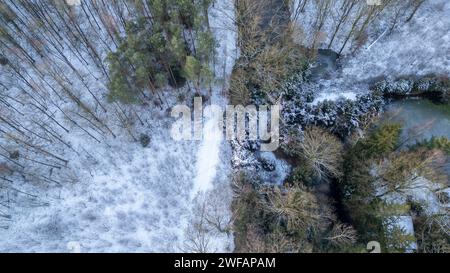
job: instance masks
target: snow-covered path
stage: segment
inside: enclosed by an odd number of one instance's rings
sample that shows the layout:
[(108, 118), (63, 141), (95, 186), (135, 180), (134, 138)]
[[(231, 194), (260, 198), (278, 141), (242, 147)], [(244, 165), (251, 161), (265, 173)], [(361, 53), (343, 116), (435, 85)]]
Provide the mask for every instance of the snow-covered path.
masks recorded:
[[(222, 86), (218, 86), (214, 88), (209, 104), (224, 108), (228, 102), (223, 96), (224, 92), (228, 87), (228, 82), (238, 53), (236, 48), (237, 32), (234, 22), (234, 3), (230, 0), (215, 2), (210, 11), (210, 26), (212, 30), (217, 38), (218, 46), (216, 50), (215, 74), (218, 79), (223, 82)], [(216, 112), (209, 112), (207, 107), (204, 112), (203, 131), (203, 140), (198, 151), (197, 156), (196, 176), (194, 180), (194, 185), (193, 194), (200, 192), (206, 192), (212, 189), (213, 185), (213, 181), (217, 174), (217, 169), (220, 162), (220, 157), (222, 152), (221, 145), (227, 145), (224, 141), (222, 131), (219, 123), (220, 119)]]
[(201, 145), (197, 155), (197, 174), (194, 181), (194, 187), (193, 192), (196, 193), (200, 191), (206, 192), (212, 188), (212, 182), (216, 175), (216, 169), (219, 162), (219, 157), (221, 138), (217, 133), (218, 131), (218, 121), (214, 118), (210, 118), (206, 123), (204, 127), (205, 128), (204, 137), (205, 138)]

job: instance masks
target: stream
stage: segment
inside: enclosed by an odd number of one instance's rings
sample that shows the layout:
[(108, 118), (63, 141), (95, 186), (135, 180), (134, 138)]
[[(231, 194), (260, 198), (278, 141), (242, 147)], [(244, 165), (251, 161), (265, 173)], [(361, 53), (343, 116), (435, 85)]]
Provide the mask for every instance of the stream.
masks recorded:
[[(428, 100), (424, 99), (406, 99), (404, 100), (396, 101), (387, 106), (386, 115), (396, 122), (402, 125), (403, 127), (401, 139), (405, 146), (413, 145), (418, 142), (431, 139), (433, 136), (438, 137), (445, 137), (450, 138), (450, 106), (435, 104)], [(447, 160), (447, 163), (444, 167), (445, 172), (450, 176), (450, 160)]]
[[(406, 99), (404, 100), (396, 101), (390, 104), (387, 108), (387, 114), (392, 116), (392, 120), (401, 124), (403, 128), (401, 139), (407, 145), (412, 145), (419, 141), (427, 140), (434, 136), (438, 137), (443, 136), (450, 138), (450, 108), (443, 105), (434, 104), (428, 100), (420, 99)], [(415, 133), (417, 130), (421, 130), (420, 134)]]

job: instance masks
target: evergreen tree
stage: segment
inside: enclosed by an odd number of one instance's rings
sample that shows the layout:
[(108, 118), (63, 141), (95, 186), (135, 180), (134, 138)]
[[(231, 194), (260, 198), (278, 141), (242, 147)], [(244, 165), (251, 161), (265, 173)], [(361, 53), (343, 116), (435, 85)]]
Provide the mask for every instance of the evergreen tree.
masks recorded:
[(194, 83), (197, 91), (205, 84), (209, 84), (212, 79), (212, 73), (209, 68), (212, 62), (215, 48), (215, 42), (212, 34), (207, 26), (207, 5), (211, 4), (211, 1), (171, 0), (148, 0), (147, 4), (151, 10), (152, 21), (142, 16), (125, 23), (126, 37), (121, 39), (118, 49), (108, 60), (111, 77), (109, 99), (128, 103), (137, 101), (140, 95), (145, 94), (145, 90), (150, 90), (152, 94), (158, 96), (158, 89), (168, 84), (174, 87), (181, 87), (188, 80)]

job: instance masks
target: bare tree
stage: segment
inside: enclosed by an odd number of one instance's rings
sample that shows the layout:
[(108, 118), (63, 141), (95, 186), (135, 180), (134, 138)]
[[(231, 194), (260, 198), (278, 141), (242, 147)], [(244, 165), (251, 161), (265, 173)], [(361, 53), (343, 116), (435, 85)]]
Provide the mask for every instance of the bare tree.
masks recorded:
[(355, 243), (357, 238), (357, 234), (355, 230), (351, 226), (341, 223), (336, 223), (333, 227), (331, 231), (329, 236), (325, 238), (325, 239), (329, 241), (334, 245), (339, 247), (351, 245)]
[(310, 127), (305, 130), (301, 139), (296, 139), (295, 137), (289, 140), (286, 149), (297, 156), (303, 157), (306, 161), (314, 170), (318, 178), (326, 178), (330, 176), (341, 177), (341, 167), (343, 146), (339, 139), (320, 127)]
[(443, 173), (439, 171), (436, 164), (441, 161), (442, 153), (438, 151), (429, 151), (421, 149), (417, 151), (394, 153), (377, 165), (378, 175), (376, 178), (376, 182), (382, 191), (377, 197), (385, 196), (388, 194), (397, 193), (407, 196), (411, 190), (418, 189), (427, 189), (434, 191), (441, 189), (447, 180), (447, 178)]
[(425, 1), (426, 0), (412, 0), (411, 5), (413, 9), (413, 10), (406, 20), (405, 22), (407, 23), (412, 20), (412, 19), (418, 10), (422, 5)]

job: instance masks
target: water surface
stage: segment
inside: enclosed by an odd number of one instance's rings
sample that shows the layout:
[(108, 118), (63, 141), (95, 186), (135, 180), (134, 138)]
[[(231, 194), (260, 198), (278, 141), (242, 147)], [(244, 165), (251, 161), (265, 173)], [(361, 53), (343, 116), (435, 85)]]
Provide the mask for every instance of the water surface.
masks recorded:
[(387, 111), (388, 115), (392, 115), (391, 119), (396, 122), (402, 124), (403, 128), (402, 137), (401, 135), (402, 140), (406, 142), (405, 145), (412, 144), (425, 139), (429, 139), (434, 136), (445, 136), (450, 138), (450, 106), (441, 105), (435, 104), (427, 100), (417, 99), (409, 99), (395, 102), (389, 105)]

